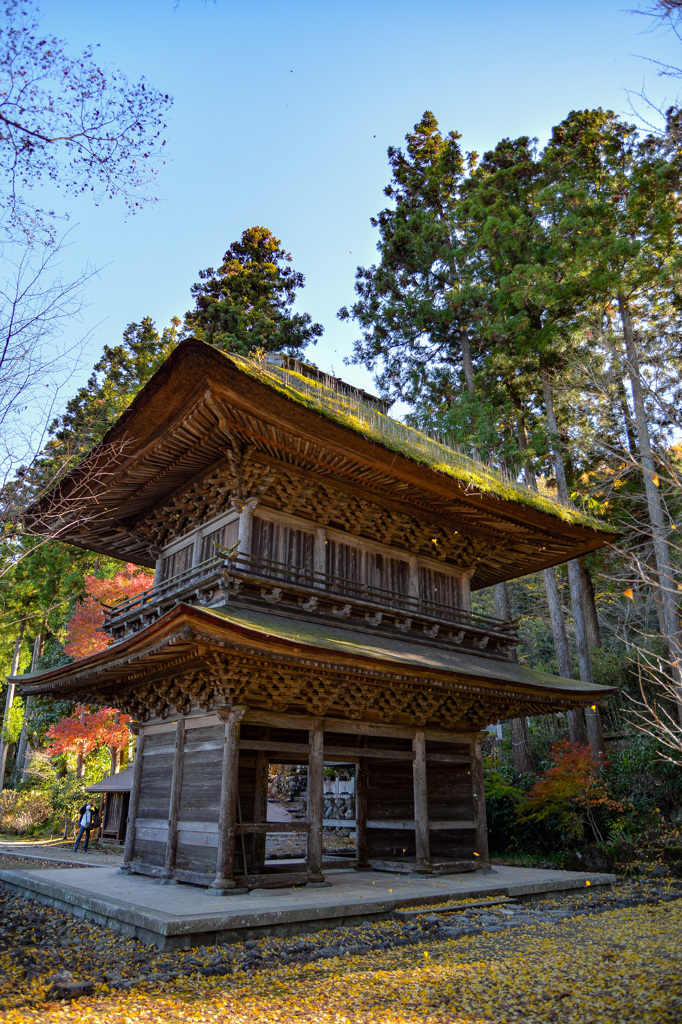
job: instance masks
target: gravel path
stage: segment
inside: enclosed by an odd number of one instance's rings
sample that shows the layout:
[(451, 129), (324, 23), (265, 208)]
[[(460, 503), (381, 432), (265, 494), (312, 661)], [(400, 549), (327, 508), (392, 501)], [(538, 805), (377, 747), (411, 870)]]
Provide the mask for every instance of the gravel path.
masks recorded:
[[(177, 987), (248, 977), (278, 969), (307, 969), (330, 959), (347, 965), (340, 972), (366, 967), (367, 958), (418, 950), (422, 961), (438, 955), (441, 947), (460, 949), (461, 957), (492, 958), (512, 950), (525, 934), (544, 935), (551, 949), (555, 940), (579, 942), (587, 922), (607, 921), (608, 916), (652, 912), (663, 915), (673, 907), (682, 915), (682, 881), (667, 880), (623, 880), (610, 890), (584, 890), (526, 903), (502, 902), (477, 905), (471, 900), (446, 911), (427, 908), (415, 918), (329, 930), (293, 938), (252, 940), (238, 944), (163, 953), (115, 933), (7, 892), (0, 892), (0, 1019), (15, 1022), (49, 1020), (47, 1016), (27, 1016), (30, 1007), (45, 1014), (51, 1000), (85, 996), (73, 1005), (73, 1020), (92, 999), (112, 998), (116, 992), (140, 996), (157, 991), (176, 991)], [(72, 1019), (62, 1001), (59, 1019)], [(618, 958), (618, 946), (610, 944), (611, 955)], [(659, 1019), (682, 1021), (682, 1000), (679, 1017)], [(604, 949), (599, 949), (599, 965), (603, 961)], [(676, 935), (678, 956), (682, 945)], [(623, 948), (627, 947), (627, 928)]]

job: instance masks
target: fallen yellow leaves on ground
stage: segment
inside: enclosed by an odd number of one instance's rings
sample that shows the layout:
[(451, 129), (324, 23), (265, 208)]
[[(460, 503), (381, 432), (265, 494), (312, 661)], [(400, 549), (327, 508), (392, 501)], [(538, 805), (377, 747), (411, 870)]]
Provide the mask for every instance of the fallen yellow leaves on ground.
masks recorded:
[(432, 942), (426, 958), (422, 947), (402, 947), (246, 974), (243, 970), (222, 979), (193, 977), (130, 992), (102, 993), (69, 1003), (45, 1003), (5, 1011), (0, 1017), (6, 1024), (47, 1024), (70, 1021), (86, 1024), (202, 1024), (209, 1021), (236, 1024), (443, 1024), (555, 1024), (678, 1024), (682, 1019), (682, 900), (654, 906), (639, 906), (502, 933)]

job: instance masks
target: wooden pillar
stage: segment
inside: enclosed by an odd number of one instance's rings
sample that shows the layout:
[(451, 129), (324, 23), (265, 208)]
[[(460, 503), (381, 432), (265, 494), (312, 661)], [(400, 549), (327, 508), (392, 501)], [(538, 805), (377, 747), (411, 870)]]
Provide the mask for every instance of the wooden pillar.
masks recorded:
[(175, 866), (178, 842), (178, 826), (180, 807), (183, 776), (185, 737), (186, 732), (184, 719), (180, 719), (177, 723), (169, 808), (168, 829), (165, 864), (165, 877), (171, 879)]
[(247, 557), (251, 556), (252, 550), (253, 518), (255, 509), (258, 503), (258, 498), (251, 498), (242, 502), (234, 501), (233, 505), (239, 511), (238, 546), (237, 552), (238, 556)]
[(474, 850), (478, 867), (488, 867), (489, 861), (486, 810), (481, 746), (483, 737), (478, 736), (473, 740), (471, 773), (475, 828), (475, 846)]
[(355, 795), (356, 839), (357, 867), (365, 867), (368, 861), (369, 853), (367, 827), (367, 821), (369, 786), (368, 767), (366, 759), (361, 759), (356, 770)]
[(417, 601), (420, 601), (420, 583), (418, 559), (416, 555), (410, 555), (409, 559), (408, 574), (408, 592), (409, 596)]
[(238, 791), (239, 740), (240, 722), (245, 712), (244, 708), (224, 708), (217, 711), (219, 718), (225, 723), (223, 747), (218, 845), (216, 863), (216, 875), (211, 888), (220, 891), (235, 888), (235, 883), (233, 878), (235, 829)]
[(307, 865), (309, 881), (324, 881), (322, 871), (323, 839), (323, 754), (324, 737), (322, 720), (315, 720), (309, 732), (308, 788), (307, 801), (307, 819), (309, 826), (307, 846)]
[[(257, 824), (267, 822), (268, 791), (269, 773), (269, 760), (264, 751), (258, 751), (256, 755), (254, 804), (253, 819)], [(253, 839), (253, 852), (254, 870), (257, 874), (262, 871), (265, 860), (266, 846), (266, 834), (254, 834)], [(266, 728), (259, 731), (260, 739), (269, 740), (270, 730)]]
[(462, 611), (471, 612), (471, 596), (470, 577), (471, 573), (468, 572), (463, 574), (460, 580), (460, 605)]
[(125, 873), (129, 872), (134, 853), (136, 825), (139, 810), (140, 794), (140, 786), (142, 774), (145, 737), (142, 726), (138, 723), (130, 723), (128, 727), (131, 732), (137, 736), (137, 740), (133, 768), (133, 776), (130, 797), (123, 859), (120, 870)]
[[(313, 556), (313, 568), (315, 573), (325, 574), (327, 570), (326, 559), (326, 531), (323, 527), (318, 527), (315, 532)], [(321, 580), (316, 580), (317, 585), (322, 586), (323, 584)]]
[(413, 769), (416, 866), (417, 870), (430, 869), (429, 828), (426, 774), (426, 751), (425, 734), (423, 730), (417, 730), (412, 742), (414, 756)]

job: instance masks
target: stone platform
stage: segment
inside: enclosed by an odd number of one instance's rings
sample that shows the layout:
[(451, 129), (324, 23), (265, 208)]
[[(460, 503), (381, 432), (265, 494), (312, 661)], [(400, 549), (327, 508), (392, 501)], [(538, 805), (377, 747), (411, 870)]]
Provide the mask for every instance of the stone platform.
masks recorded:
[(445, 876), (399, 875), (373, 871), (335, 870), (327, 872), (329, 887), (254, 890), (249, 893), (217, 898), (201, 887), (186, 885), (163, 885), (148, 876), (120, 874), (115, 868), (99, 867), (87, 871), (78, 867), (25, 870), (0, 870), (0, 884), (6, 889), (105, 926), (163, 950), (238, 941), (270, 934), (289, 935), (388, 918), (399, 907), (499, 895), (523, 898), (593, 886), (609, 885), (616, 879), (614, 875), (498, 866), (490, 871)]

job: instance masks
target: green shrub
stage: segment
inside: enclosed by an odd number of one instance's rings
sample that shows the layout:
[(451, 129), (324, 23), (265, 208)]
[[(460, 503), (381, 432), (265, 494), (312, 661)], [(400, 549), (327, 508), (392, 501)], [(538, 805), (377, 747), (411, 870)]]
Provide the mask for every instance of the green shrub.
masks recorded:
[(0, 794), (0, 832), (14, 834), (33, 834), (43, 828), (49, 821), (51, 809), (49, 799), (43, 791), (28, 791), (20, 792), (9, 790), (3, 790)]

